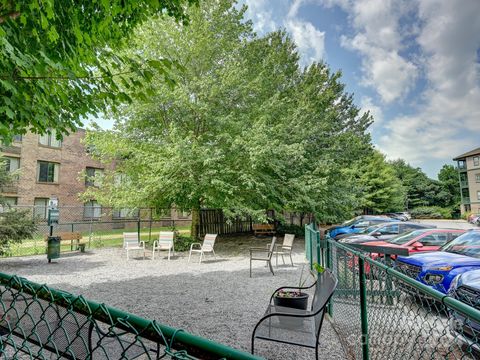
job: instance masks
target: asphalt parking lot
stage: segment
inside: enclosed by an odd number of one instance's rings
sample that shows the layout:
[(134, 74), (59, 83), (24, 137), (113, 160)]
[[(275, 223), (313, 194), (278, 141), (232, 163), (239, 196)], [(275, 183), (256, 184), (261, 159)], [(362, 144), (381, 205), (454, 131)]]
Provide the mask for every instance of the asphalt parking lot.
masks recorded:
[(435, 225), (438, 228), (445, 228), (462, 229), (466, 229), (466, 230), (474, 228), (479, 228), (479, 227), (469, 223), (465, 220), (452, 220), (430, 219), (419, 219), (417, 220), (411, 220), (413, 221), (422, 223)]

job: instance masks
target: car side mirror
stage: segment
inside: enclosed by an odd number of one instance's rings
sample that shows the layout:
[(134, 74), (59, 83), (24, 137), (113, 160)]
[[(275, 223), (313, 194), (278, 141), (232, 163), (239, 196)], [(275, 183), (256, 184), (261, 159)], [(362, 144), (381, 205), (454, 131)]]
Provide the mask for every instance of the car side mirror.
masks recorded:
[(382, 235), (381, 232), (377, 231), (378, 232), (374, 232), (372, 235), (372, 236), (377, 237), (381, 236)]
[(413, 245), (413, 247), (419, 249), (417, 248), (422, 248), (424, 245), (423, 244), (419, 242), (415, 242)]

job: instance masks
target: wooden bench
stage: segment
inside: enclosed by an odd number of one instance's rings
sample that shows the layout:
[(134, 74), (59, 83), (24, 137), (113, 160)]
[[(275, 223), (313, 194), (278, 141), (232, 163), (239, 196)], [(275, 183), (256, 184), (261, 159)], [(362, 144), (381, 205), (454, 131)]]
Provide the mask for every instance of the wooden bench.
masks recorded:
[(252, 226), (254, 233), (255, 236), (260, 235), (267, 235), (272, 234), (272, 235), (276, 233), (274, 224), (253, 224)]
[[(337, 280), (330, 270), (326, 269), (323, 273), (319, 274), (316, 281), (311, 286), (305, 287), (282, 287), (276, 290), (270, 298), (270, 302), (264, 315), (256, 325), (253, 331), (251, 339), (251, 351), (254, 355), (254, 345), (255, 339), (260, 339), (311, 348), (315, 348), (316, 358), (318, 360), (318, 353), (319, 337), (327, 305), (335, 290), (337, 285)], [(314, 287), (314, 294), (310, 309), (304, 310), (274, 305), (273, 302), (274, 296), (279, 290), (288, 289), (306, 290)]]
[[(82, 234), (78, 232), (59, 232), (52, 235), (61, 238), (61, 243), (70, 241), (71, 251), (78, 250), (82, 251), (82, 253), (85, 249), (85, 243), (79, 243), (82, 239)], [(45, 235), (45, 240), (47, 240), (49, 235)]]

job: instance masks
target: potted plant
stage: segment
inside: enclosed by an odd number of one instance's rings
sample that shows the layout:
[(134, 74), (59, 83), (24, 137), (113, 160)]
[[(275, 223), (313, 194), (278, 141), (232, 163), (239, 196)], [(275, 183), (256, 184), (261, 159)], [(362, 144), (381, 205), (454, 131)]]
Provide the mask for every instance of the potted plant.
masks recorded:
[[(274, 294), (274, 305), (277, 306), (288, 307), (303, 310), (307, 310), (308, 304), (308, 294), (303, 292), (300, 290), (280, 290)], [(305, 283), (309, 277), (308, 274), (303, 278), (305, 265), (303, 265), (298, 287), (303, 287)], [(325, 269), (320, 265), (318, 263), (314, 263), (313, 266), (314, 270), (318, 273), (322, 273)], [(316, 276), (314, 271), (310, 270), (309, 273), (314, 279)]]

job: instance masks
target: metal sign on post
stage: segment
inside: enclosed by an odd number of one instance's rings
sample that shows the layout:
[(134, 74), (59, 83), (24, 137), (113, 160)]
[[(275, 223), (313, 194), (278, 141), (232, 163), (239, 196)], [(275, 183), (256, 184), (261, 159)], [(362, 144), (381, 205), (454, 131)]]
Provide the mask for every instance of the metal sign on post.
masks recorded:
[(60, 237), (53, 237), (53, 230), (54, 224), (58, 224), (59, 220), (58, 198), (50, 198), (48, 202), (48, 214), (47, 221), (50, 228), (49, 235), (47, 242), (47, 259), (50, 264), (52, 259), (60, 258)]

